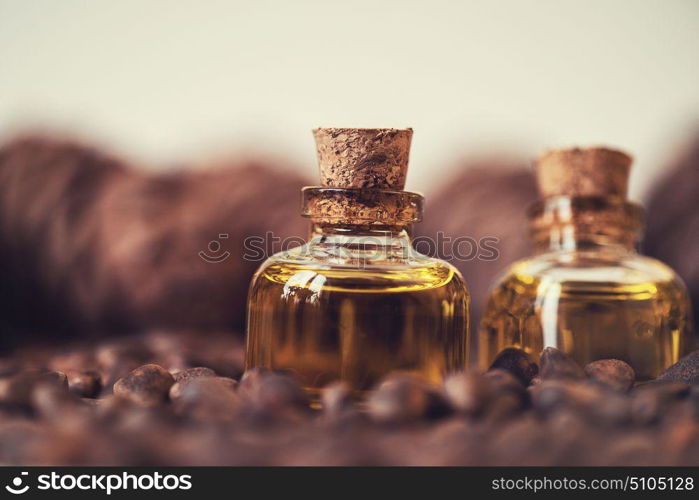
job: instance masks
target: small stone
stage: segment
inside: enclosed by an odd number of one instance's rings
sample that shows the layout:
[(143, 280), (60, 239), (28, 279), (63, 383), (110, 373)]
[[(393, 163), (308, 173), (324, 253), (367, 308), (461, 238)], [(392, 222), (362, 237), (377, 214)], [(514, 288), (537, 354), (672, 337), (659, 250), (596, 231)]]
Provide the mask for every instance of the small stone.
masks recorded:
[(657, 379), (660, 380), (680, 382), (687, 384), (699, 384), (699, 350), (695, 350), (682, 358), (676, 363), (672, 365), (659, 375)]
[(52, 384), (58, 387), (68, 387), (67, 377), (65, 373), (58, 371), (51, 371), (43, 374), (38, 381), (40, 383), (45, 383)]
[(153, 361), (153, 354), (147, 349), (142, 340), (121, 339), (111, 341), (97, 347), (94, 354), (95, 363), (97, 370), (102, 374), (103, 392), (108, 393), (113, 391), (113, 387), (116, 381), (129, 375), (129, 373), (141, 366)]
[(201, 374), (200, 372), (200, 376), (181, 377), (179, 381), (175, 382), (171, 387), (169, 391), (169, 397), (173, 401), (181, 397), (187, 387), (193, 382), (203, 378), (213, 378), (220, 379), (217, 383), (226, 385), (228, 389), (234, 390), (237, 388), (238, 382), (233, 379), (226, 377), (216, 377), (215, 375)]
[(262, 378), (271, 374), (274, 372), (264, 367), (255, 367), (244, 372), (240, 379), (240, 386), (241, 390), (246, 390), (252, 387), (261, 382)]
[(540, 414), (545, 415), (549, 415), (561, 409), (567, 409), (581, 405), (585, 406), (594, 402), (595, 396), (590, 387), (583, 386), (576, 391), (570, 382), (565, 380), (544, 380), (539, 384), (530, 388), (531, 397), (534, 409)]
[(31, 399), (33, 408), (37, 414), (48, 420), (64, 420), (70, 417), (71, 414), (87, 407), (82, 402), (79, 397), (69, 391), (67, 386), (50, 382), (48, 383), (44, 382), (36, 385), (32, 392)]
[(402, 374), (392, 374), (385, 378), (376, 389), (372, 391), (367, 400), (367, 406), (370, 416), (376, 421), (383, 424), (402, 424), (445, 415), (449, 408), (448, 403), (438, 390), (419, 378)]
[(570, 379), (556, 379), (544, 381), (531, 389), (533, 406), (538, 413), (549, 417), (561, 411), (573, 411), (583, 416), (590, 421), (598, 424), (619, 425), (628, 421), (630, 417), (630, 410), (627, 397), (586, 381), (581, 381)]
[(114, 394), (125, 397), (142, 406), (153, 406), (163, 403), (167, 400), (169, 390), (174, 383), (174, 379), (166, 369), (154, 364), (147, 364), (135, 369), (125, 377), (121, 378), (115, 383), (113, 388)]
[(591, 423), (599, 422), (603, 424), (622, 426), (627, 426), (632, 417), (631, 401), (626, 395), (616, 392), (610, 391), (604, 397), (600, 397), (599, 401), (588, 411), (591, 416)]
[(142, 344), (142, 342), (130, 342), (125, 339), (120, 341), (115, 341), (101, 345), (95, 350), (95, 360), (99, 367), (101, 369), (108, 373), (112, 373), (131, 365), (133, 370), (149, 359), (152, 359), (152, 355)]
[(323, 388), (321, 399), (323, 412), (332, 415), (338, 415), (344, 412), (352, 410), (355, 405), (355, 398), (350, 386), (345, 381), (336, 381)]
[(528, 391), (517, 378), (509, 372), (501, 369), (495, 369), (488, 371), (485, 375), (486, 379), (491, 383), (495, 391), (495, 394), (488, 410), (487, 417), (491, 420), (500, 420), (511, 416), (526, 408), (530, 405), (530, 397)]
[(307, 394), (294, 378), (264, 369), (258, 369), (245, 373), (241, 380), (239, 391), (241, 397), (247, 400), (254, 409), (273, 412), (286, 409), (310, 409), (310, 400)]
[(530, 384), (532, 379), (537, 375), (539, 370), (537, 364), (533, 361), (528, 353), (518, 348), (511, 347), (503, 350), (497, 355), (489, 369), (502, 369), (508, 371), (526, 386)]
[(445, 393), (449, 402), (454, 409), (460, 413), (471, 416), (477, 416), (483, 413), (494, 396), (494, 390), (492, 382), (480, 373), (473, 371), (469, 371), (449, 376), (445, 381), (444, 385)]
[(173, 387), (179, 386), (182, 388), (177, 393), (177, 397), (172, 400), (176, 412), (197, 420), (208, 421), (229, 421), (237, 416), (240, 408), (240, 398), (236, 392), (237, 381), (226, 377), (214, 377), (207, 376), (187, 379), (177, 383)]
[(101, 378), (98, 372), (90, 371), (86, 371), (68, 370), (66, 373), (69, 390), (78, 396), (86, 398), (97, 398), (102, 388)]
[(581, 367), (571, 358), (565, 353), (554, 347), (547, 347), (542, 352), (540, 356), (540, 375), (542, 380), (567, 378), (574, 379), (579, 379), (584, 377), (584, 373)]
[(592, 362), (586, 365), (584, 369), (586, 375), (591, 379), (603, 385), (622, 392), (627, 392), (632, 388), (635, 380), (635, 373), (632, 367), (627, 363), (621, 360), (615, 359), (605, 359)]
[(211, 369), (207, 367), (195, 367), (191, 368), (188, 368), (184, 370), (178, 371), (172, 374), (176, 383), (186, 379), (202, 377), (211, 377), (216, 376), (216, 373)]
[(500, 392), (495, 395), (486, 413), (486, 417), (490, 422), (495, 422), (515, 417), (521, 413), (526, 407), (529, 401), (520, 394), (512, 392)]
[(690, 386), (681, 382), (663, 381), (655, 381), (642, 384), (634, 388), (631, 394), (631, 408), (632, 416), (635, 422), (641, 425), (648, 425), (658, 423), (668, 411), (672, 404), (687, 397), (690, 393)]
[(352, 435), (360, 429), (365, 429), (372, 424), (368, 415), (361, 407), (356, 394), (348, 383), (344, 381), (336, 381), (327, 385), (323, 390), (321, 396), (321, 403), (322, 413), (319, 422), (332, 431), (344, 435)]
[(94, 408), (96, 421), (103, 425), (111, 426), (116, 422), (123, 419), (129, 413), (138, 408), (137, 404), (131, 399), (122, 395), (110, 394), (96, 400), (96, 404)]
[(10, 406), (26, 409), (32, 408), (32, 393), (37, 386), (42, 385), (50, 385), (67, 390), (67, 382), (66, 375), (60, 372), (25, 371), (12, 376), (0, 378), (0, 402)]
[(517, 378), (509, 372), (501, 369), (493, 369), (485, 373), (484, 376), (492, 385), (497, 392), (516, 394), (526, 399), (527, 390)]

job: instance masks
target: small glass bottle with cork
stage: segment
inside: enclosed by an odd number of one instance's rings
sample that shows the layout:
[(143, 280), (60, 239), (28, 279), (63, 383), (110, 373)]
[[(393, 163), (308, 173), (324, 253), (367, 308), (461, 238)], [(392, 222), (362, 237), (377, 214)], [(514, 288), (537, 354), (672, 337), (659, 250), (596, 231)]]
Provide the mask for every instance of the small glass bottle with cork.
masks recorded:
[(322, 387), (336, 380), (344, 381), (360, 395), (391, 371), (400, 371), (439, 383), (446, 374), (465, 368), (466, 360), (469, 294), (460, 273), (450, 264), (418, 253), (411, 245), (411, 226), (422, 218), (423, 196), (404, 191), (412, 129), (321, 128), (314, 130), (322, 185), (304, 188), (302, 214), (311, 220), (310, 238), (304, 245), (276, 254), (263, 263), (250, 286), (246, 360), (246, 368), (261, 367), (290, 372), (300, 379), (312, 396), (318, 396)]
[(477, 339), (478, 360), (480, 367), (487, 367), (502, 349), (513, 346), (523, 349), (536, 358), (545, 347), (554, 346), (569, 354), (582, 365), (598, 359), (612, 358), (624, 360), (635, 369), (637, 380), (650, 380), (689, 351), (693, 343), (689, 302), (684, 285), (679, 277), (665, 264), (637, 253), (635, 248), (642, 231), (642, 207), (627, 200), (627, 185), (632, 158), (623, 152), (604, 148), (551, 150), (540, 157), (536, 166), (537, 180), (542, 197), (530, 210), (531, 228), (536, 254), (512, 265), (502, 274), (490, 294)]

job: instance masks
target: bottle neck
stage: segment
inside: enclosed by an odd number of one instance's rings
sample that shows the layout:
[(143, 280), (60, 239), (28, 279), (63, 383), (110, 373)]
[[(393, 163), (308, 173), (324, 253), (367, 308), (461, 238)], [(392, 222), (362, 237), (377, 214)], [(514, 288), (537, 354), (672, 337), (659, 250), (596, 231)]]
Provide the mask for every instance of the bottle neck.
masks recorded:
[(309, 244), (315, 254), (331, 258), (335, 263), (352, 264), (376, 264), (390, 262), (402, 262), (410, 259), (414, 252), (411, 240), (412, 225), (393, 226), (373, 225), (331, 224), (313, 221), (310, 230)]
[(574, 224), (553, 227), (542, 234), (536, 234), (533, 239), (534, 241), (534, 249), (536, 253), (541, 253), (553, 251), (591, 251), (607, 249), (629, 252), (635, 252), (637, 243), (635, 238), (630, 238), (619, 235), (613, 235), (601, 233), (591, 233), (587, 231), (582, 231)]
[(560, 196), (541, 200), (530, 209), (531, 228), (535, 251), (539, 253), (554, 251), (600, 251), (607, 250), (629, 252), (634, 252), (642, 232), (642, 208), (621, 198), (598, 197), (570, 197)]
[(307, 187), (302, 190), (302, 215), (311, 220), (311, 236), (309, 240), (309, 247), (315, 260), (323, 260), (334, 265), (360, 266), (405, 263), (420, 255), (413, 250), (410, 236), (413, 222), (421, 221), (423, 197), (416, 193), (378, 189)]

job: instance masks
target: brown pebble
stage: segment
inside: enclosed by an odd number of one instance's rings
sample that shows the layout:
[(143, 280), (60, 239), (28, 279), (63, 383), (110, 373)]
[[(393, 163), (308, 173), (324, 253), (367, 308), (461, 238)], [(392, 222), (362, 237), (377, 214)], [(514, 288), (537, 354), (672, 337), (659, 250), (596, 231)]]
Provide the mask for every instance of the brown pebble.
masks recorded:
[(236, 389), (238, 384), (236, 380), (226, 377), (218, 377), (206, 374), (199, 376), (193, 376), (181, 378), (170, 387), (169, 396), (171, 400), (175, 400), (181, 397), (187, 387), (194, 381), (204, 378), (213, 378), (220, 379), (217, 383), (225, 385), (232, 390)]
[(335, 381), (323, 388), (321, 398), (322, 408), (325, 413), (337, 415), (346, 411), (353, 409), (355, 405), (355, 399), (351, 388), (348, 383), (341, 381)]
[(35, 387), (42, 384), (51, 385), (67, 390), (67, 379), (65, 373), (59, 372), (25, 371), (8, 377), (0, 378), (0, 403), (26, 409), (32, 407), (32, 393)]
[(69, 390), (78, 396), (86, 398), (97, 398), (102, 388), (101, 378), (98, 372), (90, 371), (67, 370), (66, 373)]
[(488, 421), (493, 422), (512, 418), (520, 414), (527, 404), (528, 400), (518, 393), (507, 391), (509, 392), (501, 392), (497, 393), (492, 400), (485, 416)]
[(177, 383), (173, 387), (180, 386), (176, 396), (173, 400), (173, 405), (177, 413), (187, 416), (196, 420), (209, 421), (228, 421), (236, 417), (240, 408), (240, 398), (236, 392), (237, 382), (229, 377), (200, 377), (187, 379)]
[(641, 425), (647, 425), (654, 424), (660, 421), (674, 403), (687, 397), (690, 393), (690, 386), (681, 382), (663, 381), (653, 381), (636, 386), (631, 393), (631, 406), (632, 416), (635, 422)]
[(58, 420), (64, 420), (70, 417), (75, 412), (86, 408), (78, 396), (69, 391), (67, 386), (50, 382), (43, 382), (36, 385), (33, 390), (31, 396), (32, 405), (36, 413), (45, 419)]
[(59, 387), (68, 387), (67, 378), (66, 374), (62, 372), (58, 371), (53, 371), (44, 373), (39, 382), (44, 383), (50, 383), (55, 385)]
[(152, 354), (142, 344), (142, 342), (128, 342), (125, 338), (124, 340), (111, 342), (100, 346), (95, 350), (95, 360), (99, 369), (105, 376), (105, 385), (110, 388), (118, 379), (126, 376), (132, 371), (152, 359)]
[(529, 393), (521, 382), (513, 375), (509, 372), (501, 369), (493, 369), (486, 372), (485, 377), (491, 384), (494, 389), (495, 394), (486, 415), (489, 420), (494, 421), (508, 418), (529, 406), (530, 402)]
[(492, 385), (496, 392), (505, 393), (512, 393), (525, 400), (526, 400), (528, 392), (522, 383), (509, 372), (499, 369), (493, 369), (485, 373), (484, 376)]
[(627, 425), (632, 417), (632, 412), (630, 399), (624, 394), (616, 392), (606, 393), (606, 397), (600, 397), (596, 405), (590, 408), (591, 422), (594, 423), (598, 421), (603, 424), (616, 425)]
[(657, 377), (658, 380), (681, 382), (687, 384), (695, 384), (699, 383), (699, 350), (695, 350), (682, 358), (676, 363), (669, 367)]
[(581, 367), (569, 356), (555, 347), (547, 347), (542, 352), (540, 356), (540, 376), (542, 380), (553, 379), (560, 379), (564, 378), (577, 379), (584, 377), (584, 373)]
[(531, 388), (533, 406), (539, 414), (550, 416), (560, 411), (574, 411), (591, 421), (609, 425), (619, 425), (626, 422), (630, 417), (629, 401), (627, 397), (586, 381), (581, 381), (569, 379), (544, 380), (538, 385)]
[(133, 400), (122, 395), (110, 394), (96, 400), (95, 408), (94, 406), (96, 420), (103, 425), (111, 425), (115, 422), (125, 417), (129, 412), (133, 411), (139, 407)]
[(175, 382), (180, 382), (181, 380), (193, 378), (204, 377), (211, 377), (216, 376), (216, 373), (211, 369), (207, 367), (193, 367), (178, 371), (172, 374), (174, 378)]
[(244, 372), (240, 379), (240, 389), (244, 391), (252, 387), (261, 382), (262, 378), (274, 372), (264, 367), (255, 367)]
[(289, 376), (264, 369), (255, 369), (245, 373), (241, 380), (239, 390), (241, 397), (248, 401), (252, 408), (256, 411), (272, 412), (287, 409), (310, 409), (310, 400), (308, 395), (294, 378)]
[(469, 371), (452, 375), (447, 378), (444, 383), (444, 387), (445, 393), (449, 402), (454, 409), (460, 413), (474, 417), (483, 413), (494, 396), (494, 390), (492, 382), (480, 373), (475, 371)]
[(502, 369), (508, 371), (517, 378), (520, 382), (526, 386), (530, 384), (532, 379), (537, 375), (539, 370), (537, 365), (532, 359), (528, 353), (518, 348), (511, 347), (503, 350), (497, 355), (489, 369)]
[(368, 414), (376, 421), (383, 424), (400, 424), (412, 422), (427, 418), (442, 416), (448, 412), (448, 403), (438, 390), (419, 378), (402, 374), (393, 374), (386, 377), (370, 394), (367, 401)]
[(631, 389), (635, 381), (635, 373), (632, 367), (627, 363), (621, 360), (615, 359), (604, 359), (588, 363), (584, 369), (586, 375), (591, 379), (606, 386), (619, 391), (626, 392)]
[(597, 393), (591, 385), (576, 383), (570, 380), (544, 380), (538, 385), (530, 389), (534, 408), (541, 413), (546, 414), (550, 413), (561, 407), (582, 406), (588, 406), (594, 403), (597, 399)]
[(151, 406), (160, 404), (166, 401), (168, 397), (168, 392), (174, 383), (174, 379), (166, 369), (154, 364), (148, 364), (137, 368), (127, 375), (116, 382), (113, 389), (115, 395), (123, 396), (140, 405), (145, 406)]

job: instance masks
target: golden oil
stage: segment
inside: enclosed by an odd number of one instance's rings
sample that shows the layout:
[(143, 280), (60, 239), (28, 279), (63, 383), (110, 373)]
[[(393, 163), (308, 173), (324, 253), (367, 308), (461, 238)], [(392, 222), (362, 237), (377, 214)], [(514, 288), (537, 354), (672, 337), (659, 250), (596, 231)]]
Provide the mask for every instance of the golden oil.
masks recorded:
[(666, 367), (676, 362), (691, 346), (689, 304), (683, 287), (670, 270), (660, 263), (638, 257), (635, 268), (626, 268), (596, 258), (595, 267), (588, 267), (592, 262), (577, 254), (574, 268), (569, 264), (557, 270), (550, 268), (534, 270), (540, 262), (527, 260), (516, 264), (511, 271), (492, 291), (479, 334), (479, 364), (487, 367), (501, 349), (512, 346), (522, 348), (536, 359), (545, 346), (556, 346), (568, 353), (582, 365), (598, 359), (622, 359), (634, 367), (638, 381), (653, 379)]
[(250, 292), (248, 364), (292, 372), (312, 394), (333, 380), (345, 380), (357, 391), (368, 390), (390, 371), (399, 370), (417, 375), (434, 382), (440, 382), (445, 374), (463, 368), (465, 363), (468, 296), (461, 277), (449, 264), (427, 260), (423, 263), (374, 269), (326, 268), (289, 262), (273, 262), (259, 271)]

